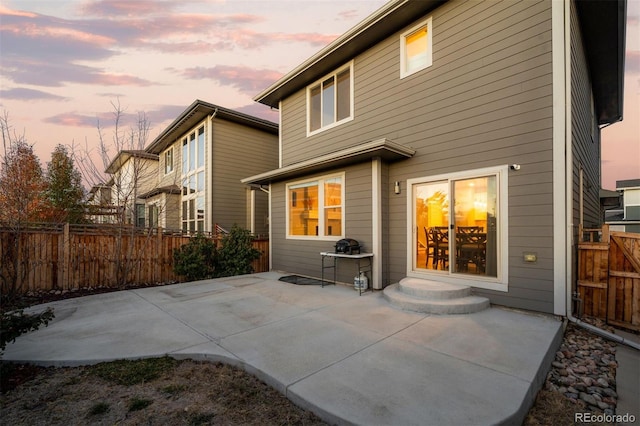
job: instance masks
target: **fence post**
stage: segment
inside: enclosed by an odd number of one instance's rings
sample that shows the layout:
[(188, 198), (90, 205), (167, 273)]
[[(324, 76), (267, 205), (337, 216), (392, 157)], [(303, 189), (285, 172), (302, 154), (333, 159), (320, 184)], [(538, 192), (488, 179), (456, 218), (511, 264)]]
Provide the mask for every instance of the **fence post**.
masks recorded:
[[(70, 252), (70, 240), (69, 223), (65, 223), (63, 228), (62, 241), (62, 250), (58, 251), (62, 254), (62, 262), (58, 262), (59, 266), (58, 281), (59, 285), (58, 287), (63, 290), (68, 289), (69, 262)], [(61, 270), (59, 269), (61, 264)]]
[(156, 250), (154, 273), (155, 277), (154, 277), (156, 282), (163, 282), (162, 275), (162, 264), (164, 261), (164, 253), (162, 249), (163, 245), (162, 243), (163, 237), (163, 229), (160, 225), (157, 229)]

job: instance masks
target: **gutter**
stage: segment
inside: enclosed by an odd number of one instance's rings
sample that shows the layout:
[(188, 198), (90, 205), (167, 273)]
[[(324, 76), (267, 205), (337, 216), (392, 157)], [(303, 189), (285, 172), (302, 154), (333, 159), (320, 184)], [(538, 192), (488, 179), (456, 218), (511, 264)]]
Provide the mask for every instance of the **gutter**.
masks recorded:
[[(564, 2), (564, 45), (565, 103), (565, 175), (565, 206), (572, 206), (573, 170), (572, 140), (571, 129), (571, 77), (569, 72), (571, 64), (570, 61), (571, 47), (570, 34), (570, 2)], [(572, 212), (568, 209), (568, 211), (565, 217), (566, 223), (565, 257), (566, 277), (565, 284), (566, 294), (565, 298), (566, 304), (566, 319), (571, 322), (595, 334), (619, 344), (623, 344), (640, 351), (640, 344), (587, 323), (573, 316), (572, 309), (573, 294), (572, 293), (572, 244), (568, 243), (573, 241)]]

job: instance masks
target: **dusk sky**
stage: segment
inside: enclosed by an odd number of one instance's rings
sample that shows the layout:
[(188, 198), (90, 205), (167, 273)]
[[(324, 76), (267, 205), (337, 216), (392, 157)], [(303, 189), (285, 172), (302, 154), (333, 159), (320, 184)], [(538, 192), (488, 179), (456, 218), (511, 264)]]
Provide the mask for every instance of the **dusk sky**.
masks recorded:
[[(45, 168), (55, 144), (96, 146), (98, 142), (97, 120), (106, 130), (113, 123), (112, 102), (119, 102), (130, 118), (145, 111), (151, 126), (149, 143), (194, 100), (199, 99), (277, 122), (277, 112), (251, 100), (255, 95), (384, 4), (387, 0), (280, 0), (274, 1), (214, 0), (0, 0), (0, 109), (7, 112), (14, 129), (31, 143)], [(640, 0), (628, 0), (628, 10), (624, 121), (603, 130), (603, 188), (615, 189), (615, 180), (640, 178)]]

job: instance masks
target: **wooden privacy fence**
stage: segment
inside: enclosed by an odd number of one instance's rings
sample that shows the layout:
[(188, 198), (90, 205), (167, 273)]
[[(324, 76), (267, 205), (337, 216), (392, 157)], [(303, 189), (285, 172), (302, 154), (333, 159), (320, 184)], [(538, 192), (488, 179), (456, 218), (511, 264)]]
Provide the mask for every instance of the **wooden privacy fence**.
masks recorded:
[[(188, 242), (190, 237), (181, 233), (168, 233), (160, 229), (139, 229), (106, 225), (86, 225), (48, 224), (17, 229), (0, 227), (0, 283), (3, 293), (10, 291), (25, 293), (31, 291), (70, 290), (87, 287), (119, 287), (124, 283), (134, 285), (181, 281), (173, 272), (173, 251)], [(253, 262), (254, 272), (264, 272), (269, 270), (268, 239), (254, 239), (253, 246), (261, 251), (261, 257)]]
[(579, 297), (582, 302), (582, 314), (588, 315), (604, 319), (610, 324), (640, 331), (640, 234), (617, 232), (609, 232), (608, 225), (604, 225), (602, 229), (581, 229), (578, 247), (578, 287)]

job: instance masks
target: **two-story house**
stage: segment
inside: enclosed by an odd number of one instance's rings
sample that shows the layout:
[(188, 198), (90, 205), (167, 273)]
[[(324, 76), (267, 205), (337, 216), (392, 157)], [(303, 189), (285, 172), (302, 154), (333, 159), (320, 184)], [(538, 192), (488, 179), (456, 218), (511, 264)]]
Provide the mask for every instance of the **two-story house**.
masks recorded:
[(640, 179), (629, 179), (616, 181), (616, 200), (622, 204), (617, 205), (615, 209), (610, 209), (605, 211), (605, 223), (609, 223), (611, 231), (640, 233)]
[(215, 232), (216, 226), (227, 230), (236, 224), (256, 234), (265, 234), (269, 232), (268, 195), (259, 188), (250, 188), (240, 182), (242, 177), (278, 167), (278, 124), (203, 101), (197, 99), (181, 113), (172, 123), (157, 136), (144, 151), (159, 158), (155, 186), (140, 195), (145, 201), (147, 211), (153, 216), (155, 225), (168, 229), (178, 229), (188, 232), (200, 231)]
[[(600, 126), (622, 120), (625, 20), (626, 1), (538, 0), (516, 1), (392, 0), (256, 96), (255, 100), (280, 111), (279, 167), (243, 179), (244, 184), (269, 186), (271, 213), (271, 268), (319, 278), (321, 272), (320, 251), (332, 251), (337, 239), (354, 238), (373, 256), (372, 282), (374, 290), (391, 286), (408, 277), (427, 288), (435, 282), (470, 286), (476, 294), (490, 298), (492, 303), (562, 315), (567, 313), (575, 269), (575, 245), (579, 225), (599, 226)], [(353, 269), (339, 264), (338, 281), (353, 282)]]
[(106, 171), (110, 176), (111, 190), (110, 201), (118, 210), (115, 217), (114, 223), (129, 224), (145, 228), (148, 224), (146, 216), (146, 206), (142, 196), (156, 186), (156, 180), (158, 165), (158, 156), (143, 150), (121, 150), (107, 167)]

